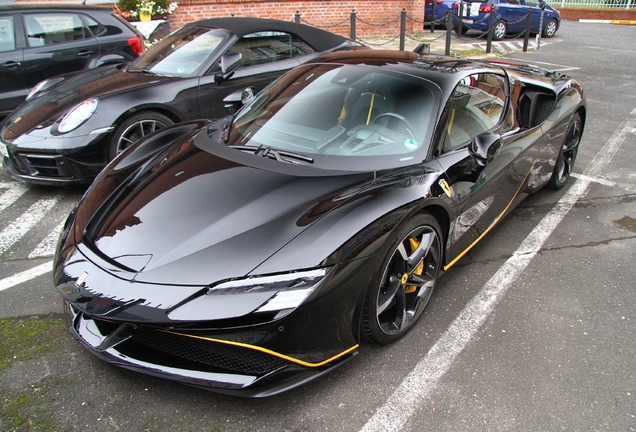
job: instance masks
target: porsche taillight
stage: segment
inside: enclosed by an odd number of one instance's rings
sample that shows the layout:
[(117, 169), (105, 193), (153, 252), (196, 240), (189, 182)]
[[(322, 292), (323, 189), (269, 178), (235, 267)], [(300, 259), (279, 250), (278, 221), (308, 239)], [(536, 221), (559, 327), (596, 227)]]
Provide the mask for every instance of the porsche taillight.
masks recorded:
[(142, 54), (145, 50), (145, 45), (142, 37), (140, 36), (136, 36), (138, 37), (133, 37), (128, 39), (127, 41), (133, 52), (138, 56)]

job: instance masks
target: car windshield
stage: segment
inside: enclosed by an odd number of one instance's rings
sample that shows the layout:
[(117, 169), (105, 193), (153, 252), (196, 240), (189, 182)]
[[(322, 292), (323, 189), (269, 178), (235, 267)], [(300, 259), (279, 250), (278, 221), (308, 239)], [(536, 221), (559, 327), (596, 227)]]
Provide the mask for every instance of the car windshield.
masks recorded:
[(170, 76), (195, 76), (198, 71), (224, 42), (228, 37), (224, 31), (198, 27), (185, 27), (167, 36), (148, 49), (146, 53), (137, 59), (128, 70), (132, 72), (147, 72)]
[(250, 103), (241, 109), (235, 117), (227, 143), (239, 150), (262, 154), (254, 149), (264, 149), (308, 156), (317, 167), (349, 170), (391, 168), (420, 162), (426, 158), (441, 97), (439, 88), (427, 80), (374, 67), (353, 65), (315, 64), (300, 67), (287, 74), (262, 92)]

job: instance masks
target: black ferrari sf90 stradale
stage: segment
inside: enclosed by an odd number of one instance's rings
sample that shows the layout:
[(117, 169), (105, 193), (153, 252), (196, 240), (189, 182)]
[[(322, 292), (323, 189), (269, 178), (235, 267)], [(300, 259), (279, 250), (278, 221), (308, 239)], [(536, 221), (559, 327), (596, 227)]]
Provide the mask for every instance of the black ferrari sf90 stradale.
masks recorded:
[(329, 54), (291, 71), (253, 97), (242, 97), (244, 105), (232, 116), (214, 121), (194, 121), (167, 127), (126, 150), (105, 168), (68, 219), (56, 254), (54, 283), (64, 300), (69, 327), (74, 336), (97, 357), (122, 367), (229, 394), (258, 397), (279, 393), (320, 376), (355, 356), (361, 340), (384, 344), (398, 340), (414, 326), (430, 298), (440, 274), (451, 267), (524, 197), (544, 186), (560, 189), (571, 174), (587, 113), (580, 83), (567, 76), (527, 65), (484, 62), (400, 52), (366, 50)]

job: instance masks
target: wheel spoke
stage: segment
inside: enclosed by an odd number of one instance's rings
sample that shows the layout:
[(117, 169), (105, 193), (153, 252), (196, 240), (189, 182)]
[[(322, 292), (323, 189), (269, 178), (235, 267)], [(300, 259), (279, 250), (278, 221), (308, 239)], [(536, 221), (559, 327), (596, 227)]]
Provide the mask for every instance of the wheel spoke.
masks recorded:
[(378, 299), (377, 314), (378, 316), (387, 310), (391, 306), (394, 304), (395, 297), (399, 290), (401, 290), (400, 281), (394, 278), (390, 278), (387, 282), (387, 288), (385, 292), (381, 292)]
[(426, 233), (422, 234), (419, 240), (420, 243), (410, 256), (408, 256), (407, 261), (407, 265), (410, 272), (414, 269), (418, 267), (422, 260), (428, 252), (435, 239), (435, 234), (431, 232)]
[(388, 328), (393, 332), (399, 332), (408, 325), (408, 313), (406, 307), (406, 296), (403, 289), (399, 289), (396, 294), (395, 299), (394, 297), (395, 303), (394, 307), (395, 311), (395, 317), (392, 322), (388, 323)]

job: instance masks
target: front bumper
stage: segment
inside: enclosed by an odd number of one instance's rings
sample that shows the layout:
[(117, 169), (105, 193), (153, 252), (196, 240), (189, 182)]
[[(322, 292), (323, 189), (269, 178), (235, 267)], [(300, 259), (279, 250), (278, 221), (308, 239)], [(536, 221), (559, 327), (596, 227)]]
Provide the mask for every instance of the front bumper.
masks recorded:
[(107, 163), (107, 133), (97, 134), (63, 139), (55, 138), (41, 138), (27, 141), (26, 137), (20, 137), (20, 142), (3, 142), (8, 156), (4, 155), (4, 165), (6, 173), (16, 180), (32, 184), (53, 185), (90, 184)]
[[(70, 331), (92, 354), (107, 362), (127, 369), (225, 394), (247, 397), (262, 397), (271, 396), (294, 388), (319, 377), (354, 357), (357, 353), (357, 345), (327, 361), (315, 364), (308, 363), (248, 343), (227, 339), (217, 339), (164, 329), (128, 324), (116, 324), (94, 319), (76, 310), (69, 302), (65, 300), (65, 312)], [(266, 332), (243, 333), (236, 333), (233, 338), (244, 341), (252, 338), (256, 343), (267, 337)]]

